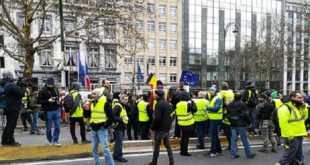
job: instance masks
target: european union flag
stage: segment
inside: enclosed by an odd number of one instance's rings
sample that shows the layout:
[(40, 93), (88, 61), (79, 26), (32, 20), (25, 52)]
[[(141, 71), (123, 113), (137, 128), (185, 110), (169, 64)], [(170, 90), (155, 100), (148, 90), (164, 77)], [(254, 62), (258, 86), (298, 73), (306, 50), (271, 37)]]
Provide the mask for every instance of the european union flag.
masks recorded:
[(183, 83), (192, 87), (198, 86), (197, 85), (198, 79), (198, 75), (193, 73), (193, 72), (186, 70), (182, 70), (180, 81), (180, 82), (184, 82)]

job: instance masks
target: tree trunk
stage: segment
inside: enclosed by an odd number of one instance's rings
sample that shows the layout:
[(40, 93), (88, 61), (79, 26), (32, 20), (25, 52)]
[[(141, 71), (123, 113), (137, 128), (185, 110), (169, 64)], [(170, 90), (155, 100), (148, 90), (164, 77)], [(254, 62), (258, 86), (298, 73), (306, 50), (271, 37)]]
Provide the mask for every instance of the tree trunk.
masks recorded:
[(25, 63), (25, 67), (23, 73), (23, 77), (26, 78), (31, 78), (33, 70), (34, 62), (34, 57), (35, 51), (31, 50), (26, 50)]

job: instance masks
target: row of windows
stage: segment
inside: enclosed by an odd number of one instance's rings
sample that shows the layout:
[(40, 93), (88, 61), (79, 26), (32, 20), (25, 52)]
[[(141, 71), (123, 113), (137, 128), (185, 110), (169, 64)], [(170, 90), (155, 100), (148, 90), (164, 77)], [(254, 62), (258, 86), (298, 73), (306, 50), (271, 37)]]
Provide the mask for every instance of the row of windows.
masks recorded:
[[(159, 42), (159, 49), (164, 50), (167, 48), (167, 40), (163, 39), (160, 39)], [(149, 39), (148, 42), (148, 48), (151, 49), (155, 49), (156, 45), (156, 40), (154, 39)], [(177, 48), (177, 41), (175, 40), (171, 40), (170, 43), (170, 50), (176, 50)]]
[[(148, 21), (147, 24), (147, 31), (150, 32), (155, 32), (155, 28), (156, 24), (155, 21)], [(158, 27), (158, 31), (161, 32), (166, 32), (167, 30), (167, 24), (164, 22), (159, 22)], [(143, 31), (144, 27), (144, 25), (142, 21), (137, 21), (136, 24), (136, 29), (139, 31)], [(177, 24), (170, 24), (170, 33), (174, 33), (173, 34), (177, 32)]]
[[(132, 76), (134, 75), (130, 72), (125, 72), (124, 76), (125, 80), (125, 83), (130, 83), (132, 80)], [(167, 83), (167, 74), (165, 73), (160, 73), (157, 75), (155, 75), (159, 77), (157, 78), (163, 82), (163, 83)], [(169, 82), (172, 83), (176, 83), (177, 81), (177, 73), (171, 73), (169, 76)], [(148, 77), (143, 77), (142, 80), (143, 80)], [(143, 72), (142, 75), (144, 75)]]
[[(161, 16), (165, 16), (167, 12), (166, 9), (167, 11), (166, 7), (167, 9), (166, 5), (159, 5), (159, 10), (158, 14)], [(148, 2), (147, 7), (148, 13), (155, 13), (155, 4), (149, 3)], [(170, 9), (170, 16), (172, 17), (176, 17), (177, 15), (177, 7), (175, 6), (171, 6)]]
[[(167, 57), (163, 56), (160, 56), (158, 60), (159, 60), (159, 66), (166, 66), (167, 64)], [(152, 66), (154, 66), (156, 61), (155, 58), (156, 60), (155, 56), (150, 56), (148, 57), (147, 58), (147, 63)], [(124, 63), (127, 64), (132, 64), (132, 57), (128, 55), (125, 55), (124, 58)], [(177, 66), (177, 57), (170, 57), (170, 66)], [(144, 57), (142, 56), (137, 56), (136, 59), (136, 63), (137, 61), (140, 65), (144, 65)]]

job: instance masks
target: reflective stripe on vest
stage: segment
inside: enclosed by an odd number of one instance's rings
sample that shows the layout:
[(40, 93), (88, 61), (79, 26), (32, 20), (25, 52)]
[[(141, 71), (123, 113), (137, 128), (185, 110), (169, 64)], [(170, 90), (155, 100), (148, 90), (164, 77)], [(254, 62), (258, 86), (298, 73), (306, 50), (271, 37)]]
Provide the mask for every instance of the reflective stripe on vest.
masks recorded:
[(209, 102), (205, 99), (193, 99), (197, 107), (197, 112), (194, 113), (194, 117), (195, 121), (199, 122), (204, 121), (208, 120), (207, 119), (207, 114), (206, 110), (208, 103)]
[(90, 123), (100, 123), (105, 122), (107, 121), (107, 117), (105, 112), (104, 110), (104, 106), (106, 102), (107, 98), (105, 96), (101, 96), (98, 101), (96, 105), (94, 107), (94, 103), (91, 104), (91, 114)]
[(148, 103), (143, 100), (141, 100), (140, 102), (139, 100), (138, 107), (138, 114), (139, 112), (138, 116), (138, 120), (141, 122), (145, 122), (149, 121), (149, 117), (147, 113), (147, 108), (146, 110)]
[[(122, 118), (123, 123), (128, 124), (128, 117), (125, 109), (119, 102), (115, 102), (114, 106), (113, 107), (114, 110), (114, 107), (118, 105), (120, 107), (121, 107), (120, 117)], [(116, 123), (115, 128), (117, 125)]]
[[(81, 101), (83, 100), (80, 100), (79, 106), (78, 106), (73, 114), (70, 114), (70, 117), (83, 117), (83, 110), (81, 105)], [(77, 96), (79, 93), (77, 90), (72, 90), (74, 91), (70, 91), (70, 94), (72, 94), (74, 104), (75, 104), (75, 100)]]
[[(207, 109), (208, 118), (211, 120), (222, 120), (223, 116), (223, 110), (222, 105), (221, 105), (219, 110), (216, 112), (208, 111)], [(217, 96), (214, 96), (216, 97), (212, 98), (210, 102), (208, 107), (214, 107), (215, 103), (217, 99), (221, 99)]]
[(176, 109), (176, 114), (178, 122), (179, 125), (182, 126), (189, 126), (193, 124), (194, 124), (195, 121), (192, 114), (187, 112), (188, 110), (188, 102), (184, 101), (181, 101), (177, 104)]
[[(295, 106), (291, 106), (288, 104), (286, 104), (286, 106), (290, 106), (290, 107), (292, 111), (293, 112), (291, 112), (294, 116), (293, 120), (292, 117), (289, 121), (288, 119), (288, 123), (297, 122), (304, 120), (303, 118), (303, 114), (302, 116), (300, 110), (299, 111), (296, 107), (295, 109)], [(298, 117), (297, 112), (297, 110), (300, 114), (300, 117)]]

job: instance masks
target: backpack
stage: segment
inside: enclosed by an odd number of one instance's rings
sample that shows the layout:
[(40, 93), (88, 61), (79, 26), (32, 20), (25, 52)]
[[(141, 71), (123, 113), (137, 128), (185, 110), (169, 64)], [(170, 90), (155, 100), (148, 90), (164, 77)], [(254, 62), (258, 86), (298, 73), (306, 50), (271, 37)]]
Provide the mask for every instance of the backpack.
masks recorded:
[(64, 98), (63, 102), (63, 106), (65, 110), (65, 112), (72, 114), (76, 111), (77, 107), (78, 107), (81, 100), (79, 96), (81, 94), (78, 94), (74, 99), (73, 97), (73, 93), (71, 93), (67, 94)]
[(2, 86), (0, 86), (0, 109), (5, 109), (7, 106), (7, 99), (4, 87)]
[(247, 102), (247, 105), (250, 107), (254, 107), (259, 103), (258, 99), (257, 94), (254, 90), (254, 92), (250, 90), (249, 89), (249, 94)]

